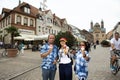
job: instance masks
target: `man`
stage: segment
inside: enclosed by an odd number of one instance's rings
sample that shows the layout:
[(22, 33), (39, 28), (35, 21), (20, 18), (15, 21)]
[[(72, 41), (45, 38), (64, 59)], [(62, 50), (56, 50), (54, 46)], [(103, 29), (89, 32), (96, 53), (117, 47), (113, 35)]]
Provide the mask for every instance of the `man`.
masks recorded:
[(110, 50), (111, 56), (111, 70), (114, 70), (115, 68), (113, 66), (114, 63), (117, 58), (116, 54), (114, 54), (114, 50), (120, 50), (120, 42), (119, 33), (117, 32), (115, 32), (114, 38), (112, 38), (110, 42), (111, 42), (111, 46)]
[(56, 45), (54, 45), (55, 37), (55, 35), (51, 34), (48, 36), (48, 43), (45, 43), (42, 47), (40, 53), (42, 58), (43, 58), (41, 66), (42, 68), (42, 74), (43, 80), (54, 80), (55, 75), (56, 71), (56, 64), (58, 53), (58, 49)]

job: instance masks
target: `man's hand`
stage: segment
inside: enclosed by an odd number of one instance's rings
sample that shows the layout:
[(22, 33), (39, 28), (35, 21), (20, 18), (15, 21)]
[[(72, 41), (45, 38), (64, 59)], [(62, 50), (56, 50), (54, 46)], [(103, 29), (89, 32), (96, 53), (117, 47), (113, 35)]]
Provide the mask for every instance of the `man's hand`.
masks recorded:
[(51, 44), (50, 44), (48, 52), (49, 52), (49, 55), (51, 53), (53, 49), (53, 45)]

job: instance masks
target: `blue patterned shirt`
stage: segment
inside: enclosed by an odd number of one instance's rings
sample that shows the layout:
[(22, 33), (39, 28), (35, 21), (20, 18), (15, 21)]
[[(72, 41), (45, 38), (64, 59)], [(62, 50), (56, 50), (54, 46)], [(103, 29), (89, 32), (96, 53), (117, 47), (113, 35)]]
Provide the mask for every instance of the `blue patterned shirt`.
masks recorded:
[[(54, 60), (57, 58), (58, 54), (58, 47), (55, 45), (54, 44), (52, 52), (48, 55), (46, 56), (48, 57), (43, 58), (41, 66), (42, 68), (47, 69), (55, 70), (56, 68), (56, 64), (53, 64)], [(49, 50), (49, 44), (47, 42), (46, 44), (42, 46), (40, 53), (43, 54)]]
[[(87, 78), (88, 74), (88, 62), (90, 61), (86, 61), (86, 60), (83, 56), (81, 52), (81, 50), (80, 50), (76, 53), (75, 58), (75, 71), (76, 75), (80, 78), (80, 77), (84, 77)], [(89, 56), (89, 55), (87, 51), (85, 51), (86, 56), (90, 57)]]

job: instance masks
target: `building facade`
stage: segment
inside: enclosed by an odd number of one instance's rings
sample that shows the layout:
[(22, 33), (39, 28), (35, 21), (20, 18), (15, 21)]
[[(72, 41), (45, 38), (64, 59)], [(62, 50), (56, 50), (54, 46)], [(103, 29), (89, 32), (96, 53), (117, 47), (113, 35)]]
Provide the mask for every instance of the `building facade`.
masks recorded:
[(120, 22), (118, 22), (112, 30), (107, 33), (107, 38), (109, 41), (112, 37), (113, 38), (115, 32), (118, 32), (120, 35)]
[(102, 20), (101, 23), (102, 24), (96, 23), (94, 26), (93, 22), (90, 23), (91, 27), (89, 30), (89, 32), (93, 35), (94, 41), (95, 42), (99, 42), (99, 43), (104, 40), (106, 39), (106, 29), (104, 27), (104, 22)]
[[(19, 4), (19, 5), (12, 9), (3, 8), (2, 11), (1, 15), (0, 16), (0, 31), (1, 29), (0, 34), (1, 40), (3, 41), (3, 36), (5, 41), (4, 41), (6, 44), (10, 43), (11, 39), (10, 40), (10, 35), (4, 36), (7, 34), (5, 30), (3, 29), (10, 27), (10, 26), (14, 26), (14, 27), (18, 28), (18, 30), (21, 36), (21, 40), (23, 37), (23, 40), (40, 40), (41, 36), (46, 35), (53, 34), (57, 35), (57, 33), (61, 31), (63, 32), (67, 31), (71, 31), (71, 27), (68, 26), (67, 21), (64, 17), (64, 19), (61, 19), (57, 16), (50, 11), (52, 10), (43, 10), (39, 8), (39, 9), (25, 2), (21, 3), (20, 1)], [(19, 38), (14, 38), (17, 39)]]
[(93, 43), (94, 42), (94, 38), (92, 34), (91, 33), (84, 29), (82, 31), (81, 29), (81, 34), (85, 36), (85, 40), (90, 43)]

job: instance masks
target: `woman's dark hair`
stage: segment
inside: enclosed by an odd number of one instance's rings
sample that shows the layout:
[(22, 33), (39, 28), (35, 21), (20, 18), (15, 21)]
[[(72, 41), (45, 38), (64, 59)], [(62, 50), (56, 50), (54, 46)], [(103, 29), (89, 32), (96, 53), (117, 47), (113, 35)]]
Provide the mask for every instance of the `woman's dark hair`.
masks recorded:
[(88, 46), (86, 41), (82, 41), (79, 43), (84, 43), (85, 45), (85, 49), (88, 53), (89, 51), (89, 46)]

